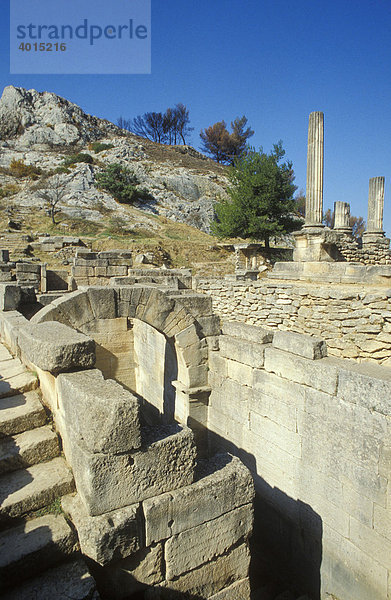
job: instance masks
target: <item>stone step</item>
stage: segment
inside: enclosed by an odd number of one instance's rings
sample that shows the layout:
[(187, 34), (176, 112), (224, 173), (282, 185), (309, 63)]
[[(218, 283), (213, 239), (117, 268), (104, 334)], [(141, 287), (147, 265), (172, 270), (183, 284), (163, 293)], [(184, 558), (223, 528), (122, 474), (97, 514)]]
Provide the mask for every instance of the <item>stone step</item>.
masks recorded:
[(0, 361), (11, 360), (13, 357), (11, 353), (8, 350), (3, 344), (0, 344)]
[(0, 364), (0, 398), (8, 397), (33, 390), (38, 387), (38, 380), (35, 374), (28, 371), (18, 358), (10, 358), (12, 359), (3, 360)]
[(81, 559), (70, 563), (66, 563), (48, 570), (42, 575), (33, 579), (10, 591), (1, 596), (2, 600), (92, 600), (99, 600), (99, 595), (96, 589), (95, 582)]
[(49, 514), (38, 518), (33, 519), (0, 534), (0, 592), (22, 581), (35, 576), (64, 559), (77, 549), (77, 537), (62, 515), (55, 515)]
[(6, 437), (0, 440), (0, 475), (5, 473), (28, 467), (41, 462), (47, 461), (58, 456), (60, 452), (58, 438), (55, 432), (51, 430), (50, 426), (43, 426), (14, 436)]
[(11, 357), (13, 358), (5, 360), (0, 362), (0, 380), (7, 380), (11, 378), (21, 374), (26, 373), (26, 368), (18, 358)]
[(35, 465), (31, 467), (5, 474), (0, 477), (0, 525), (7, 525), (12, 519), (47, 506), (57, 498), (73, 491), (74, 487), (73, 475), (62, 457), (57, 457), (48, 462)]
[(46, 420), (46, 414), (36, 391), (31, 391), (23, 394), (15, 395), (0, 399), (0, 436), (10, 436), (45, 425)]

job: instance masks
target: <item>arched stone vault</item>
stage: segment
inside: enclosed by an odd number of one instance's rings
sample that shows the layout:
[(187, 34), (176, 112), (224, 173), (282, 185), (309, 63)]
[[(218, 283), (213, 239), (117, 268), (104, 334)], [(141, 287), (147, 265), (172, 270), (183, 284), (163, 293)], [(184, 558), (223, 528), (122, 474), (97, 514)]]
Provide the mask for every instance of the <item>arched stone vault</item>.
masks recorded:
[[(189, 292), (185, 293), (137, 284), (133, 286), (109, 287), (88, 287), (63, 296), (41, 310), (33, 318), (31, 322), (58, 321), (95, 338), (98, 346), (106, 327), (106, 335), (115, 343), (117, 332), (116, 326), (121, 318), (129, 328), (134, 319), (140, 320), (164, 335), (171, 347), (175, 349), (177, 361), (177, 379), (170, 384), (175, 387), (175, 419), (192, 427), (200, 445), (204, 445), (203, 435), (207, 424), (208, 402), (210, 390), (208, 386), (208, 336), (219, 333), (218, 322), (212, 314), (211, 298)], [(104, 375), (114, 378), (109, 369)]]

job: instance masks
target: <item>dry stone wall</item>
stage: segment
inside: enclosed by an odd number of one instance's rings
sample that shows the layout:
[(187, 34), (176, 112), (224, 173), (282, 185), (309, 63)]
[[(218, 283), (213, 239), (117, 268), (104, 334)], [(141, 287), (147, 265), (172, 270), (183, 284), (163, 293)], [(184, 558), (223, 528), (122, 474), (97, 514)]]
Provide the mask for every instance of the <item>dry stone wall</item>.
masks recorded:
[(330, 355), (362, 361), (371, 361), (391, 367), (391, 290), (384, 287), (365, 289), (361, 286), (347, 286), (307, 284), (297, 284), (265, 281), (249, 282), (197, 279), (195, 286), (196, 290), (206, 293), (213, 298), (213, 310), (225, 320), (237, 320), (248, 324), (262, 326), (274, 330), (278, 329), (319, 336), (327, 341), (328, 349)]
[(367, 265), (391, 265), (390, 239), (375, 235), (373, 240), (367, 241), (360, 247), (355, 238), (350, 235), (334, 231), (335, 237), (335, 244), (344, 261), (359, 263)]
[(391, 370), (374, 365), (358, 365), (351, 362), (326, 356), (326, 344), (321, 340), (284, 331), (272, 332), (241, 323), (226, 322), (223, 327), (219, 351), (210, 352), (210, 395), (208, 428), (212, 449), (228, 449), (239, 456), (253, 473), (257, 493), (256, 516), (256, 539), (277, 556), (280, 574), (290, 574), (300, 588), (315, 598), (347, 600), (383, 600), (388, 597), (391, 571), (390, 487), (391, 477), (391, 407), (390, 398)]

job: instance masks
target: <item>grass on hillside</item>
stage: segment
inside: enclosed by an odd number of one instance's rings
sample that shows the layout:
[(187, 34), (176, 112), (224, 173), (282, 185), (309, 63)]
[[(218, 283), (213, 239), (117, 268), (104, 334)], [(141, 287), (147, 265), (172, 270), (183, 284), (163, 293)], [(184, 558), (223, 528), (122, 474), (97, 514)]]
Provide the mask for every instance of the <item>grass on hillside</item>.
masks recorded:
[[(96, 251), (125, 248), (131, 250), (136, 254), (153, 252), (160, 266), (163, 262), (172, 267), (193, 267), (194, 263), (219, 263), (219, 275), (234, 271), (230, 253), (217, 245), (217, 240), (211, 236), (192, 227), (155, 215), (151, 215), (127, 205), (125, 209), (129, 216), (129, 223), (110, 212), (105, 213), (101, 222), (95, 222), (67, 217), (62, 214), (58, 215), (58, 224), (54, 225), (49, 217), (41, 210), (33, 208), (15, 212), (15, 220), (22, 220), (22, 230), (14, 232), (16, 236), (29, 234), (35, 238), (40, 234), (77, 236), (83, 239), (87, 246)], [(62, 259), (56, 259), (55, 253), (44, 253), (34, 250), (35, 257), (56, 267), (62, 266)], [(0, 232), (8, 232), (7, 224), (9, 217), (6, 212), (7, 202), (4, 198), (0, 203)], [(152, 229), (151, 225), (156, 225), (156, 229)]]
[[(23, 208), (15, 210), (15, 220), (21, 220), (22, 228), (16, 235), (31, 234), (35, 239), (39, 234), (60, 235), (70, 235), (82, 238), (85, 244), (93, 250), (128, 249), (133, 251), (135, 255), (151, 252), (156, 256), (158, 266), (163, 264), (175, 268), (181, 267), (192, 268), (195, 275), (223, 276), (234, 271), (234, 253), (227, 247), (232, 243), (244, 241), (239, 239), (227, 240), (225, 245), (216, 238), (191, 226), (171, 220), (162, 216), (150, 214), (130, 206), (122, 205), (127, 214), (126, 220), (113, 211), (107, 210), (102, 211), (102, 221), (94, 222), (83, 219), (70, 218), (63, 214), (58, 215), (58, 224), (53, 224), (50, 218), (41, 210), (33, 208)], [(56, 253), (45, 253), (35, 250), (33, 255), (43, 262), (47, 262), (49, 266), (64, 268), (61, 257), (56, 257)], [(6, 211), (8, 199), (0, 199), (0, 231), (7, 232), (8, 215)], [(290, 260), (284, 249), (275, 250), (273, 260)]]

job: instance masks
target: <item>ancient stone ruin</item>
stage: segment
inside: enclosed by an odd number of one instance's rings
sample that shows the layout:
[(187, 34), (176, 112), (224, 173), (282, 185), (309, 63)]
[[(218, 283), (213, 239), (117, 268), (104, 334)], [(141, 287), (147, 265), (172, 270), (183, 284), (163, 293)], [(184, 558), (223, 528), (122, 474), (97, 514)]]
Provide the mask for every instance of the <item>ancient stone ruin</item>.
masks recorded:
[[(250, 599), (250, 589), (260, 597), (355, 600), (387, 598), (387, 579), (390, 575), (387, 507), (390, 501), (390, 418), (389, 391), (391, 371), (372, 363), (358, 363), (327, 356), (327, 344), (318, 337), (251, 325), (214, 315), (211, 296), (192, 289), (196, 284), (186, 272), (144, 270), (141, 276), (126, 263), (127, 276), (111, 277), (104, 286), (85, 285), (48, 303), (29, 320), (24, 316), (26, 291), (16, 282), (0, 284), (1, 380), (3, 452), (0, 488), (2, 495), (0, 544), (3, 549), (0, 576), (5, 598), (23, 598), (42, 588), (66, 597), (70, 586), (80, 594), (71, 597), (101, 598), (171, 598)], [(61, 498), (62, 514), (34, 512)], [(254, 491), (255, 482), (255, 522), (251, 546), (254, 569), (249, 577)], [(277, 290), (285, 308), (290, 296)], [(375, 308), (364, 313), (369, 324)], [(234, 285), (250, 285), (258, 282), (230, 282)], [(389, 323), (389, 313), (384, 309), (384, 323)], [(53, 430), (47, 423), (47, 414), (53, 419)], [(63, 456), (57, 453), (60, 438)]]
[(323, 190), (323, 114), (311, 113), (309, 131), (306, 224), (296, 237), (295, 262), (277, 263), (267, 278), (252, 280), (250, 272), (260, 271), (259, 247), (255, 244), (236, 245), (236, 275), (227, 279), (193, 277), (188, 269), (136, 268), (132, 253), (125, 250), (94, 252), (79, 247), (70, 261), (70, 275), (49, 269), (45, 263), (24, 260), (12, 263), (6, 250), (1, 252), (0, 315), (0, 593), (5, 600), (68, 598), (75, 600), (178, 599), (208, 600), (384, 600), (390, 596), (391, 564), (390, 496), (391, 492), (391, 304), (389, 251), (382, 227), (384, 178), (373, 178), (370, 183), (368, 227), (361, 248), (350, 234), (348, 204), (336, 202), (334, 229), (322, 226)]
[[(278, 277), (289, 278), (289, 272), (293, 273), (293, 278), (299, 278), (304, 271), (315, 278), (318, 272), (329, 273), (332, 279), (335, 265), (318, 267), (316, 263), (356, 263), (355, 273), (358, 281), (371, 279), (373, 273), (391, 273), (389, 269), (383, 269), (382, 265), (391, 265), (390, 239), (386, 238), (383, 228), (384, 177), (373, 177), (369, 181), (367, 230), (363, 234), (362, 241), (358, 241), (353, 238), (349, 221), (350, 207), (348, 203), (338, 201), (334, 203), (334, 226), (332, 230), (322, 224), (323, 206), (323, 180), (324, 158), (323, 154), (324, 138), (324, 118), (322, 112), (313, 112), (309, 118), (307, 165), (306, 211), (305, 222), (302, 230), (294, 233), (295, 241), (295, 248), (293, 256), (294, 265), (283, 263), (278, 265)], [(338, 269), (338, 274), (343, 277), (344, 275), (351, 276), (351, 271), (348, 267), (345, 271)], [(368, 265), (374, 265), (375, 269), (369, 270), (364, 267)]]

